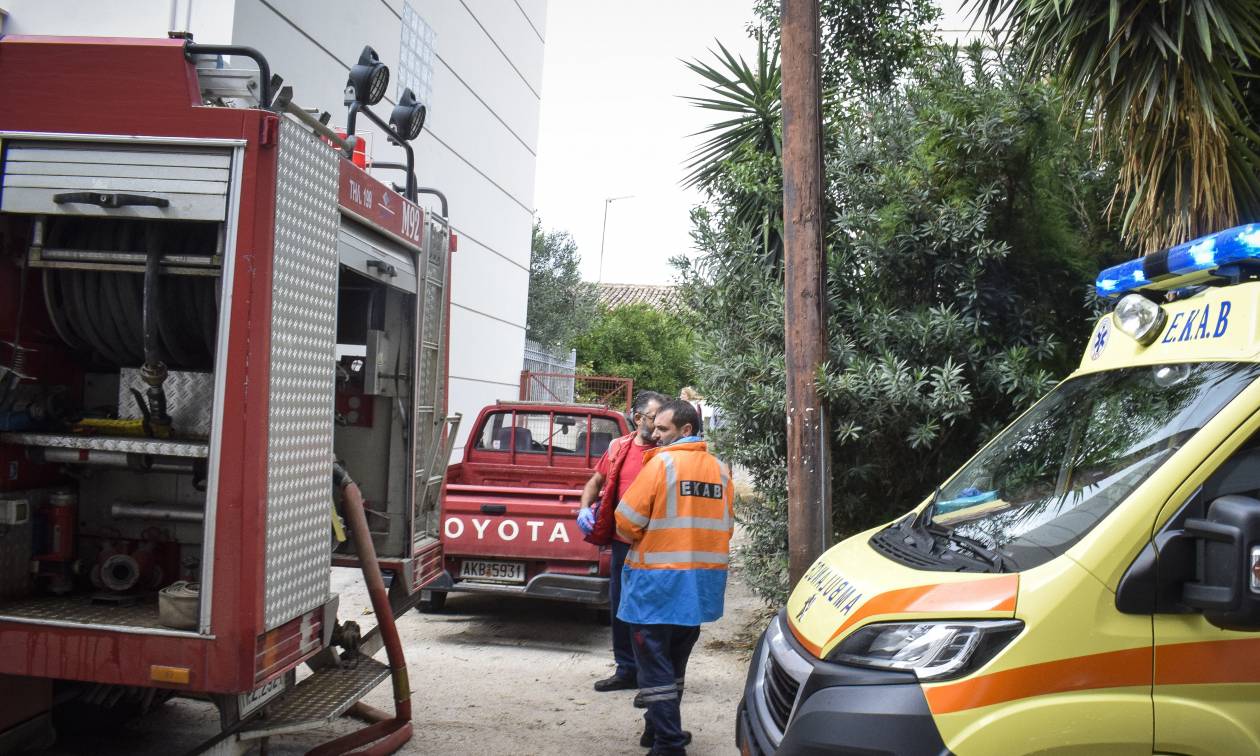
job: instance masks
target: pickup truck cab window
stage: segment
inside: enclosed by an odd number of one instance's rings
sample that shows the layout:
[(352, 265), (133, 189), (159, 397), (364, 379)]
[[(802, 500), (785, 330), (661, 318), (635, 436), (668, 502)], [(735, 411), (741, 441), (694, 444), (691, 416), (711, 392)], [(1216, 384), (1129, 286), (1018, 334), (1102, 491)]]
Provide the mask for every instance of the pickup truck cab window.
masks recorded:
[(612, 439), (619, 435), (619, 429), (615, 421), (609, 418), (564, 412), (559, 413), (502, 411), (488, 414), (474, 448), (492, 451), (514, 451), (521, 453), (568, 455), (585, 455), (589, 444), (591, 457), (598, 457), (606, 451)]

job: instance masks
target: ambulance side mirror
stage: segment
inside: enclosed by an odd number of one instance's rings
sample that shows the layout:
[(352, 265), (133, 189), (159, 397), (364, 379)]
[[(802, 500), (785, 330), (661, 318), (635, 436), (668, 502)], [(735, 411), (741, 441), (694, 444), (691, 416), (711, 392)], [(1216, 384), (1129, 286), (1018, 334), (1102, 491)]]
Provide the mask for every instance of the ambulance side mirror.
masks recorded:
[(1208, 622), (1223, 629), (1243, 631), (1260, 631), (1260, 500), (1240, 495), (1227, 495), (1216, 499), (1209, 505), (1206, 519), (1187, 519), (1183, 532), (1195, 542), (1195, 579), (1183, 585), (1182, 600), (1185, 605), (1201, 610)]

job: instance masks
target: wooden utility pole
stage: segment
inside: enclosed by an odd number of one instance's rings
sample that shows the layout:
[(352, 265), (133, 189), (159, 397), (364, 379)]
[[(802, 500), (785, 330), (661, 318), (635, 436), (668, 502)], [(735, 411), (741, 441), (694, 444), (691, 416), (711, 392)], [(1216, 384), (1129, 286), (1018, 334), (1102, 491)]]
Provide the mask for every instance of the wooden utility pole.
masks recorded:
[(816, 384), (817, 369), (827, 356), (824, 286), (825, 278), (822, 231), (822, 124), (820, 108), (819, 31), (818, 0), (782, 0), (782, 87), (785, 238), (785, 346), (787, 381), (786, 399), (789, 566), (792, 584), (798, 582), (812, 562), (830, 545), (831, 536), (830, 427)]

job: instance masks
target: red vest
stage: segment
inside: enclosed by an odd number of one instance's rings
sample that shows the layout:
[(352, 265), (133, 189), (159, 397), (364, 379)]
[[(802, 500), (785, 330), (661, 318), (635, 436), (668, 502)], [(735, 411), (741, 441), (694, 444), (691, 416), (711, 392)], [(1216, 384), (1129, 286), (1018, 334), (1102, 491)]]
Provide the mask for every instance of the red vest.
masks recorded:
[(585, 541), (598, 546), (606, 546), (613, 542), (616, 530), (615, 519), (615, 511), (618, 503), (617, 496), (620, 475), (629, 452), (634, 445), (633, 441), (636, 434), (633, 432), (614, 440), (610, 446), (609, 472), (605, 482), (602, 498), (596, 512), (596, 519), (591, 533), (584, 537)]

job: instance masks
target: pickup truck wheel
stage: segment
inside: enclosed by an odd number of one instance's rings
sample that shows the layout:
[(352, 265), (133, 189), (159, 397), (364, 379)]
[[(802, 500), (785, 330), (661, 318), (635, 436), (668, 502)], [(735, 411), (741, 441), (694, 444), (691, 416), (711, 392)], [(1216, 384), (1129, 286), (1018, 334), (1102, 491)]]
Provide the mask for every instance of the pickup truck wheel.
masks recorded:
[(420, 602), (416, 609), (422, 613), (434, 613), (442, 611), (445, 606), (447, 597), (447, 593), (443, 591), (424, 591)]

